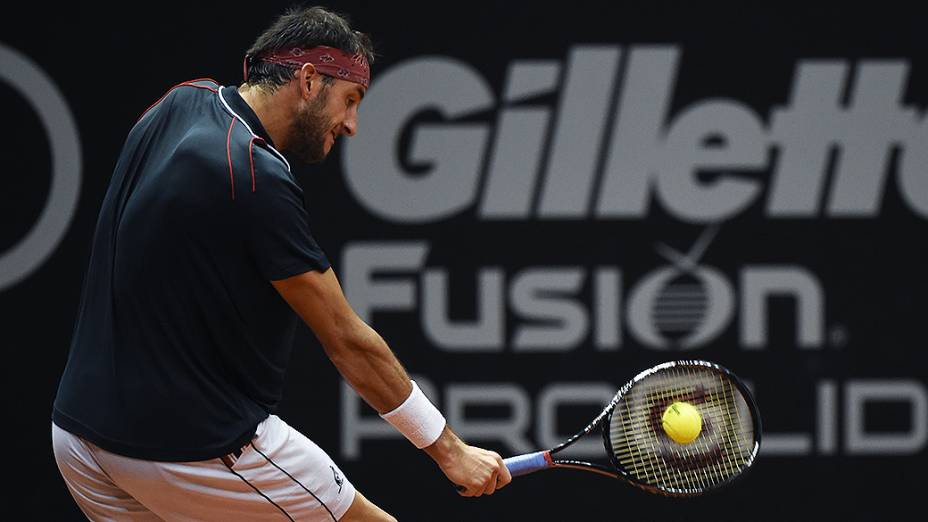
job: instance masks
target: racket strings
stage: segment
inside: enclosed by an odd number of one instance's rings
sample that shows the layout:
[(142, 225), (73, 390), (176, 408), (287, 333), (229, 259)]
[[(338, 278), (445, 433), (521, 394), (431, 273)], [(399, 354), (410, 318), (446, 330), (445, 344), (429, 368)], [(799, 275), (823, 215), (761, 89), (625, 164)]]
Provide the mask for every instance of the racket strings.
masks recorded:
[[(618, 464), (638, 482), (672, 492), (698, 492), (717, 486), (729, 480), (748, 466), (753, 458), (755, 440), (750, 412), (740, 392), (725, 375), (710, 368), (675, 366), (649, 376), (636, 384), (617, 404), (610, 423), (609, 437)], [(703, 423), (701, 433), (691, 444), (680, 444), (673, 441), (663, 430), (661, 418), (666, 407), (677, 401), (689, 402), (699, 411)]]
[[(693, 445), (682, 446), (678, 454), (668, 454), (666, 444), (655, 437), (645, 437), (646, 445), (640, 443), (641, 436), (637, 444), (631, 447), (639, 460), (633, 464), (634, 470), (640, 473), (645, 472), (654, 481), (665, 487), (678, 489), (687, 488), (694, 480), (697, 487), (706, 488), (713, 484), (712, 469), (707, 469), (706, 464), (713, 465), (718, 474), (724, 475), (738, 470), (737, 462), (731, 458), (732, 451), (720, 452), (718, 447), (714, 448), (709, 447), (709, 440), (705, 438), (698, 439)], [(723, 433), (729, 448), (733, 443), (731, 434), (727, 431)], [(626, 425), (631, 420), (627, 418)], [(652, 432), (656, 431), (652, 425)], [(660, 458), (646, 458), (655, 456)], [(718, 458), (725, 457), (725, 461)]]

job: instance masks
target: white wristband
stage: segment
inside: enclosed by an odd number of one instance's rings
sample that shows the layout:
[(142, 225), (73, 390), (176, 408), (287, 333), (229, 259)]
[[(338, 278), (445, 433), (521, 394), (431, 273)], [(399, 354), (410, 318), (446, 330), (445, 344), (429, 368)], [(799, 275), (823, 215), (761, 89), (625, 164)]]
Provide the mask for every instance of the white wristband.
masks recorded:
[(382, 414), (381, 417), (392, 425), (419, 449), (425, 448), (435, 442), (441, 434), (447, 422), (440, 412), (429, 400), (414, 381), (412, 381), (412, 391), (407, 399), (400, 405), (392, 411)]

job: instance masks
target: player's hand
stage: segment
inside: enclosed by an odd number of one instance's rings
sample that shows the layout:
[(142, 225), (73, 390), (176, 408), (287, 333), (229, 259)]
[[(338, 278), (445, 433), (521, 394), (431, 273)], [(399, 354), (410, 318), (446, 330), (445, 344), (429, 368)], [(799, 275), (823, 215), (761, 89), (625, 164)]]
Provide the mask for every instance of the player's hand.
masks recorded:
[(493, 494), (497, 490), (507, 485), (511, 480), (511, 476), (500, 455), (495, 452), (468, 445), (459, 439), (447, 426), (439, 439), (424, 450), (434, 459), (448, 479), (456, 486), (460, 495), (469, 497)]
[(465, 444), (456, 460), (445, 466), (439, 466), (451, 482), (456, 485), (460, 495), (469, 497), (473, 496), (490, 495), (510, 482), (511, 476), (500, 455), (495, 452)]

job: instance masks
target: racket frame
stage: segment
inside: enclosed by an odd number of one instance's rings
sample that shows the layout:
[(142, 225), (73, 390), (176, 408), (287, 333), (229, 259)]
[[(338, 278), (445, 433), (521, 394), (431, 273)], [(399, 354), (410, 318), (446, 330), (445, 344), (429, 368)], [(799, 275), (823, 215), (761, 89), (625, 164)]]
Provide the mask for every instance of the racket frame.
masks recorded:
[[(595, 420), (603, 423), (602, 436), (606, 450), (618, 478), (646, 491), (672, 497), (686, 497), (700, 495), (721, 489), (742, 478), (747, 470), (751, 467), (759, 452), (762, 435), (762, 422), (752, 394), (744, 382), (736, 375), (726, 368), (708, 361), (691, 359), (666, 362), (642, 371), (622, 387), (601, 415)], [(701, 366), (722, 374), (738, 389), (745, 401), (751, 416), (754, 439), (754, 444), (740, 472), (733, 475), (726, 480), (705, 488), (681, 489), (671, 487), (661, 488), (639, 481), (624, 469), (616, 455), (606, 426), (610, 425), (615, 406), (637, 383), (656, 373), (676, 367), (695, 367)]]
[[(563, 468), (583, 470), (622, 480), (634, 486), (649, 492), (674, 497), (684, 497), (695, 496), (718, 490), (741, 478), (753, 463), (759, 451), (762, 432), (761, 420), (752, 394), (744, 382), (728, 369), (714, 363), (702, 360), (689, 359), (662, 363), (642, 371), (620, 388), (608, 405), (583, 429), (552, 449), (523, 456), (521, 458), (535, 456), (535, 462), (544, 464), (529, 467), (523, 472), (513, 474), (520, 475), (547, 468)], [(752, 418), (754, 439), (754, 445), (742, 470), (725, 481), (718, 483), (706, 488), (694, 489), (661, 488), (640, 481), (626, 471), (615, 455), (609, 435), (609, 431), (604, 427), (609, 425), (616, 406), (637, 383), (654, 374), (677, 366), (684, 367), (700, 366), (723, 374), (738, 390), (744, 398)], [(602, 427), (602, 438), (611, 466), (579, 460), (554, 458), (556, 454), (573, 444), (578, 439), (592, 432), (598, 427)]]

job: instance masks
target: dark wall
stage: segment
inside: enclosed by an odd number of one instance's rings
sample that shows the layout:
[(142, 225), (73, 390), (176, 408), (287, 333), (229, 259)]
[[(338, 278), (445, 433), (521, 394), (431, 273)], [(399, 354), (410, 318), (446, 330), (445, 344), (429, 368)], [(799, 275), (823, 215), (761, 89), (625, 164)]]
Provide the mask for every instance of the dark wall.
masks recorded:
[[(372, 86), (361, 108), (361, 135), (338, 147), (322, 166), (294, 168), (306, 192), (315, 235), (332, 260), (352, 302), (429, 390), (463, 438), (506, 455), (546, 446), (580, 428), (623, 382), (650, 365), (679, 357), (715, 360), (751, 382), (764, 418), (764, 445), (753, 470), (732, 488), (704, 498), (681, 501), (655, 497), (600, 477), (567, 471), (524, 477), (490, 499), (459, 499), (428, 458), (388, 430), (381, 437), (374, 413), (346, 390), (308, 329), (298, 335), (280, 415), (329, 451), (364, 494), (404, 520), (575, 520), (611, 509), (630, 520), (882, 520), (899, 518), (918, 506), (928, 442), (928, 396), (924, 334), (928, 217), (928, 60), (920, 17), (885, 2), (862, 11), (777, 3), (707, 8), (664, 5), (570, 4), (540, 8), (535, 3), (398, 6), (391, 2), (338, 3), (380, 47)], [(228, 85), (240, 82), (243, 51), (286, 5), (161, 2), (141, 9), (23, 4), (0, 19), (0, 105), (5, 122), (4, 177), (0, 189), (0, 288), (7, 465), (4, 510), (34, 520), (78, 520), (80, 516), (56, 470), (49, 441), (50, 408), (66, 357), (95, 218), (122, 142), (137, 116), (174, 84), (206, 75)]]

